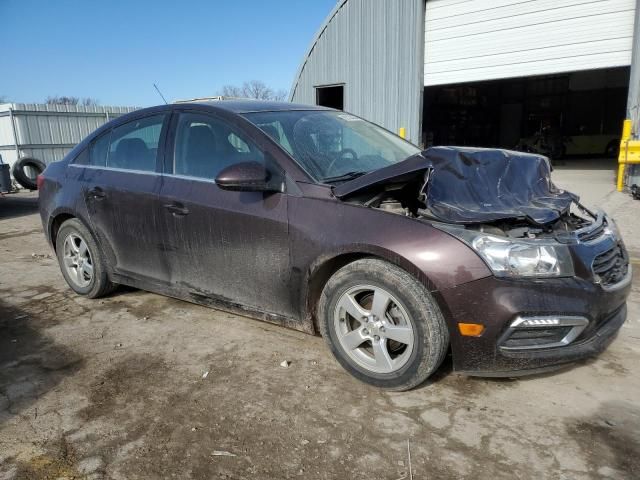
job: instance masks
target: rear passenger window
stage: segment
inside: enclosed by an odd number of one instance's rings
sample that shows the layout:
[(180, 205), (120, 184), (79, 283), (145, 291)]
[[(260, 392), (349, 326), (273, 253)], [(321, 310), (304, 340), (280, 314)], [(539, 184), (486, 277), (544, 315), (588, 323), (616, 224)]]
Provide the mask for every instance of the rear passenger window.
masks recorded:
[(136, 120), (122, 125), (112, 130), (110, 138), (107, 160), (108, 167), (132, 170), (147, 171), (155, 171), (158, 147), (165, 115), (157, 115)]
[(110, 133), (112, 132), (108, 132), (97, 138), (91, 145), (89, 152), (89, 165), (105, 167), (106, 165), (107, 154), (109, 145)]
[(174, 161), (174, 174), (209, 179), (213, 180), (221, 170), (231, 165), (243, 162), (254, 161), (264, 164), (264, 154), (244, 134), (232, 128), (225, 122), (216, 118), (201, 114), (191, 113), (184, 113), (179, 116), (176, 134)]
[(78, 155), (72, 162), (76, 165), (90, 165), (96, 167), (105, 167), (107, 164), (107, 152), (109, 149), (109, 134), (112, 132), (107, 132), (94, 140), (81, 152)]
[(89, 162), (89, 148), (85, 148), (73, 159), (72, 163), (78, 165), (87, 165)]

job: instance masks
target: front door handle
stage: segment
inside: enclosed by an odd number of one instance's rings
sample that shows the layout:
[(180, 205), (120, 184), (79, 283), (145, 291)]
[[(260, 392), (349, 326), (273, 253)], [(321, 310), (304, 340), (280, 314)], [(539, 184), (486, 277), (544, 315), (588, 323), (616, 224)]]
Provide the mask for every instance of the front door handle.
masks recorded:
[(89, 197), (97, 200), (105, 198), (106, 195), (103, 189), (99, 187), (94, 187), (88, 191), (88, 195)]
[(189, 210), (183, 205), (179, 203), (173, 203), (171, 204), (165, 204), (164, 207), (167, 210), (175, 216), (184, 216), (188, 214), (189, 214)]

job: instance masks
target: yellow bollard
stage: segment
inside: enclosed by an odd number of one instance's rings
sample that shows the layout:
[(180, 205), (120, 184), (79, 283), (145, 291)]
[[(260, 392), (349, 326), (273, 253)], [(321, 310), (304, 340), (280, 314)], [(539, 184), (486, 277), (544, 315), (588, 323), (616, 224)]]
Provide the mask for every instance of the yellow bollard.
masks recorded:
[(401, 138), (405, 139), (406, 137), (406, 131), (405, 127), (400, 127), (399, 130), (399, 134), (398, 134)]
[(624, 187), (624, 183), (625, 163), (619, 163), (618, 173), (617, 178), (617, 191), (622, 192)]
[(625, 119), (623, 122), (623, 128), (621, 142), (625, 142), (631, 138), (632, 128), (632, 121), (629, 119)]
[(619, 164), (617, 179), (617, 191), (623, 191), (624, 185), (624, 177), (625, 169), (627, 164), (640, 164), (640, 140), (632, 140), (632, 122), (630, 119), (625, 119), (623, 125), (622, 136), (620, 144), (620, 151), (618, 160)]

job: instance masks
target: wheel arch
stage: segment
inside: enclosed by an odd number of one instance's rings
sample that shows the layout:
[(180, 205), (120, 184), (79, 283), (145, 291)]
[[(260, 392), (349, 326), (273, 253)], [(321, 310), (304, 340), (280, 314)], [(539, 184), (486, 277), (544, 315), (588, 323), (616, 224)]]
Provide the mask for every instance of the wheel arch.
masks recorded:
[[(341, 268), (357, 260), (365, 258), (374, 258), (388, 262), (401, 268), (414, 277), (430, 291), (436, 291), (435, 286), (425, 273), (414, 264), (402, 256), (380, 247), (370, 246), (360, 246), (354, 249), (324, 255), (316, 260), (311, 266), (305, 283), (306, 289), (303, 296), (304, 302), (303, 307), (304, 317), (312, 326), (315, 333), (319, 332), (317, 313), (318, 303), (324, 287), (330, 278)], [(440, 303), (438, 298), (436, 295), (436, 301)]]
[(87, 226), (87, 224), (73, 212), (66, 210), (61, 210), (52, 215), (51, 216), (48, 223), (48, 229), (47, 233), (48, 239), (55, 253), (56, 250), (56, 241), (58, 233), (63, 223), (70, 219), (76, 218), (81, 221)]
[[(91, 227), (90, 223), (81, 215), (76, 212), (69, 209), (60, 209), (50, 216), (48, 231), (48, 238), (55, 253), (56, 249), (56, 239), (60, 228), (64, 222), (70, 219), (76, 219), (81, 222), (84, 226), (89, 231), (101, 252), (103, 255), (110, 249), (109, 245), (105, 250), (105, 245), (100, 240), (99, 235), (96, 234)], [(106, 269), (110, 271), (108, 264)], [(105, 258), (109, 259), (110, 257), (106, 256)]]

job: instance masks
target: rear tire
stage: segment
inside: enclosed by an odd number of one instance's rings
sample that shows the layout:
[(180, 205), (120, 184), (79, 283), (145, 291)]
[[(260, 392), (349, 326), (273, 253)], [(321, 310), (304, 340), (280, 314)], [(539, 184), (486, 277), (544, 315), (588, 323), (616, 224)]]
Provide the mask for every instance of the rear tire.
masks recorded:
[(112, 292), (118, 286), (109, 280), (103, 256), (93, 236), (80, 220), (73, 218), (62, 223), (56, 237), (56, 252), (61, 271), (69, 286), (78, 294), (92, 298), (98, 298)]
[(367, 258), (355, 261), (338, 270), (329, 280), (323, 290), (318, 309), (320, 331), (336, 359), (352, 375), (362, 381), (380, 388), (397, 391), (408, 390), (422, 383), (437, 370), (447, 353), (449, 341), (449, 335), (443, 316), (434, 299), (424, 286), (408, 273), (395, 265), (378, 259)]

